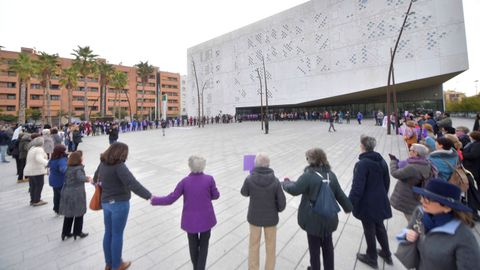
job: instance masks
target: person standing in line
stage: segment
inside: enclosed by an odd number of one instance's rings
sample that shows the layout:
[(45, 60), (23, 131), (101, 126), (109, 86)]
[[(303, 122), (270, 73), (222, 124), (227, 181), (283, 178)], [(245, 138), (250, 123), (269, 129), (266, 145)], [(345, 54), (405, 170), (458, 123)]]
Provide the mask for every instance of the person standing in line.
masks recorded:
[(8, 163), (11, 162), (6, 159), (7, 149), (11, 140), (6, 131), (7, 131), (7, 128), (3, 126), (0, 131), (0, 148), (1, 158), (1, 162), (6, 163)]
[(461, 192), (460, 188), (441, 179), (432, 179), (425, 188), (413, 187), (413, 191), (420, 196), (421, 206), (416, 209), (407, 228), (396, 238), (402, 242), (417, 243), (414, 245), (418, 258), (415, 268), (421, 270), (445, 270), (478, 269), (480, 262), (480, 248), (472, 229), (475, 225), (472, 219), (471, 211), (468, 207), (461, 203)]
[(472, 131), (469, 135), (472, 141), (466, 145), (463, 152), (463, 156), (464, 158), (463, 163), (464, 167), (472, 173), (477, 183), (480, 183), (480, 131)]
[(412, 186), (425, 186), (427, 181), (435, 176), (433, 172), (431, 163), (425, 158), (428, 156), (429, 152), (428, 148), (424, 145), (413, 143), (409, 150), (409, 158), (404, 161), (399, 161), (395, 156), (390, 155), (391, 160), (390, 163), (390, 172), (392, 176), (398, 180), (391, 195), (390, 200), (392, 207), (402, 212), (405, 216), (408, 223), (415, 209), (420, 203), (418, 199), (412, 191)]
[[(376, 144), (376, 139), (369, 136), (362, 135), (360, 141), (361, 154), (359, 156), (359, 160), (355, 165), (353, 175), (352, 186), (349, 197), (353, 205), (353, 215), (362, 222), (367, 247), (366, 254), (357, 253), (357, 259), (373, 268), (378, 269), (377, 256), (382, 257), (387, 264), (393, 265), (387, 234), (384, 224), (384, 220), (392, 217), (392, 213), (388, 197), (388, 193), (390, 184), (390, 178), (387, 164), (380, 154), (374, 151)], [(381, 249), (376, 250), (376, 239), (380, 243)]]
[(105, 269), (124, 270), (131, 266), (131, 261), (123, 261), (122, 257), (123, 239), (123, 234), (128, 218), (130, 206), (131, 191), (146, 200), (151, 199), (152, 195), (149, 191), (138, 182), (125, 164), (128, 156), (128, 145), (120, 142), (115, 142), (103, 153), (101, 154), (100, 163), (94, 175), (93, 183), (101, 184), (102, 188), (101, 200), (104, 218), (105, 231), (103, 241), (103, 248), (106, 264)]
[(217, 188), (213, 177), (203, 173), (207, 161), (202, 157), (193, 155), (189, 158), (188, 163), (191, 173), (179, 182), (173, 192), (166, 196), (162, 197), (154, 196), (151, 200), (151, 205), (170, 205), (183, 195), (184, 201), (181, 223), (181, 228), (187, 232), (191, 260), (194, 270), (204, 270), (206, 265), (209, 241), (212, 229), (217, 223), (213, 206), (211, 201), (218, 199), (220, 194)]
[(476, 116), (473, 128), (472, 132), (473, 131), (480, 131), (480, 113), (477, 113)]
[(358, 112), (357, 115), (357, 120), (359, 125), (361, 125), (361, 122), (363, 118), (363, 114), (360, 112)]
[(63, 139), (60, 133), (59, 135), (59, 130), (55, 127), (50, 130), (54, 145), (54, 146), (61, 145), (63, 140)]
[(162, 118), (160, 125), (161, 123), (162, 133), (164, 137), (165, 135), (165, 130), (167, 126), (167, 122), (163, 119)]
[(266, 255), (265, 270), (275, 270), (276, 246), (276, 239), (277, 225), (279, 221), (278, 213), (283, 211), (286, 206), (286, 199), (280, 183), (270, 166), (270, 159), (265, 153), (258, 153), (255, 159), (255, 167), (250, 174), (245, 180), (241, 189), (241, 194), (246, 197), (250, 197), (247, 220), (250, 225), (249, 252), (248, 261), (249, 259), (249, 270), (259, 270), (259, 252), (262, 229), (263, 228), (265, 240)]
[[(91, 182), (92, 178), (85, 175), (83, 162), (82, 151), (74, 151), (68, 158), (64, 184), (61, 192), (60, 205), (60, 214), (65, 216), (63, 226), (61, 237), (62, 241), (67, 237), (73, 236), (75, 240), (77, 237), (84, 238), (89, 234), (83, 232), (83, 217), (86, 212), (86, 200), (85, 183)], [(74, 226), (72, 235), (72, 223)]]
[(351, 118), (350, 113), (348, 110), (345, 115), (347, 125), (348, 124), (350, 124), (350, 116)]
[(78, 146), (82, 141), (82, 135), (79, 129), (79, 127), (78, 125), (74, 125), (71, 134), (72, 148), (72, 152), (76, 151), (78, 150)]
[(49, 171), (50, 169), (49, 178), (49, 183), (53, 190), (54, 195), (53, 200), (53, 211), (59, 216), (59, 208), (62, 188), (64, 184), (65, 177), (65, 173), (67, 169), (67, 160), (68, 156), (66, 153), (66, 147), (61, 144), (55, 146), (51, 157), (48, 163)]
[(17, 183), (29, 182), (29, 181), (24, 175), (24, 169), (26, 164), (26, 160), (31, 140), (31, 134), (29, 133), (21, 133), (19, 136), (19, 152), (18, 157), (19, 155), (19, 166), (18, 170), (19, 174), (18, 173)]
[(453, 146), (454, 146), (452, 141), (444, 137), (439, 137), (441, 138), (437, 138), (435, 146), (436, 146), (436, 150), (430, 153), (428, 158), (437, 169), (438, 171), (438, 178), (445, 179), (443, 180), (448, 181), (456, 166), (459, 161), (458, 154), (453, 150)]
[(115, 123), (113, 123), (108, 130), (107, 133), (109, 136), (109, 143), (110, 145), (116, 142), (117, 142), (118, 138), (119, 138), (119, 134), (118, 125)]
[(336, 112), (332, 113), (330, 113), (328, 121), (329, 121), (329, 127), (328, 132), (331, 132), (332, 127), (333, 129), (333, 131), (336, 132), (334, 125), (335, 118)]
[(47, 155), (43, 148), (44, 141), (43, 137), (39, 134), (34, 134), (32, 141), (30, 143), (30, 147), (27, 154), (26, 160), (26, 164), (24, 170), (24, 175), (29, 177), (30, 190), (30, 205), (35, 206), (40, 206), (48, 203), (42, 200), (41, 199), (41, 193), (43, 188), (44, 182), (44, 177), (47, 173), (47, 166), (48, 162)]
[(42, 131), (42, 135), (44, 139), (44, 149), (47, 154), (47, 158), (50, 159), (50, 156), (53, 152), (54, 146), (54, 142), (52, 137), (50, 134), (50, 130), (48, 129), (43, 129)]
[(308, 165), (304, 170), (304, 172), (296, 182), (291, 182), (287, 177), (282, 184), (285, 191), (293, 196), (302, 195), (301, 202), (298, 211), (298, 225), (307, 232), (308, 243), (310, 258), (310, 266), (306, 269), (311, 270), (320, 270), (320, 248), (322, 252), (324, 270), (330, 270), (334, 269), (334, 250), (332, 237), (332, 233), (337, 229), (339, 221), (337, 215), (326, 218), (319, 215), (312, 209), (314, 205), (324, 181), (329, 181), (329, 186), (335, 197), (335, 199), (341, 206), (346, 213), (352, 212), (352, 204), (342, 190), (338, 182), (336, 175), (332, 171), (325, 152), (319, 148), (314, 148), (307, 151), (305, 155)]

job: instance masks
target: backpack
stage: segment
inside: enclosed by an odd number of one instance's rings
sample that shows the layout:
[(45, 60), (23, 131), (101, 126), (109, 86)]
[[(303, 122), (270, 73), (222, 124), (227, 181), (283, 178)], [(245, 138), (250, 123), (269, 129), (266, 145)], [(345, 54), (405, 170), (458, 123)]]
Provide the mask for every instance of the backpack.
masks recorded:
[(448, 178), (448, 182), (457, 186), (461, 189), (462, 192), (467, 192), (467, 191), (469, 187), (469, 183), (467, 175), (464, 168), (462, 164), (458, 162), (457, 163), (456, 167), (454, 168), (451, 164), (444, 160), (441, 161), (443, 161), (452, 169), (452, 173), (449, 179)]
[(322, 217), (329, 218), (336, 216), (340, 209), (336, 201), (334, 194), (329, 185), (330, 181), (329, 179), (329, 175), (327, 172), (327, 179), (324, 179), (320, 173), (316, 172), (316, 174), (320, 177), (322, 182), (320, 186), (320, 190), (318, 191), (316, 199), (312, 206), (314, 212)]

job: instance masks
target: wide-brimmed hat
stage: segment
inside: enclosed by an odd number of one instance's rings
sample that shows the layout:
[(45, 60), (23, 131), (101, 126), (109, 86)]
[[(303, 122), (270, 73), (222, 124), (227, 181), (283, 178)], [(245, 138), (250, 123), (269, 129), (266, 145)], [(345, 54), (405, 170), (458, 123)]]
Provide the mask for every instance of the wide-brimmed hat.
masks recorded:
[(472, 212), (472, 210), (463, 204), (462, 204), (460, 200), (461, 192), (460, 188), (441, 179), (433, 179), (427, 184), (426, 188), (413, 187), (413, 192), (421, 195), (422, 196), (458, 211), (465, 212)]

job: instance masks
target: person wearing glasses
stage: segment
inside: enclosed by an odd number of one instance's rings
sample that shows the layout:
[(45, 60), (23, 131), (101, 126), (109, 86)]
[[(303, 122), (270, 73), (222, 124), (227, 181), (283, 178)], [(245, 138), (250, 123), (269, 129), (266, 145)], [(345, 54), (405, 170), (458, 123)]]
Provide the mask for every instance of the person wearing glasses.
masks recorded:
[(413, 187), (413, 192), (421, 196), (421, 205), (415, 210), (407, 228), (396, 238), (401, 241), (407, 241), (411, 243), (416, 243), (415, 247), (418, 255), (415, 268), (422, 270), (432, 269), (441, 270), (470, 269), (478, 269), (480, 262), (480, 250), (479, 245), (471, 229), (474, 225), (471, 214), (471, 209), (464, 205), (460, 201), (461, 192), (460, 188), (441, 179), (432, 179), (425, 188)]
[(413, 143), (409, 150), (409, 155), (408, 160), (400, 161), (394, 156), (390, 154), (391, 161), (390, 162), (390, 174), (398, 180), (391, 195), (390, 200), (391, 206), (404, 214), (408, 223), (414, 210), (419, 204), (419, 202), (412, 190), (412, 186), (425, 186), (427, 180), (433, 177), (432, 165), (426, 158), (429, 153), (429, 149), (424, 145)]

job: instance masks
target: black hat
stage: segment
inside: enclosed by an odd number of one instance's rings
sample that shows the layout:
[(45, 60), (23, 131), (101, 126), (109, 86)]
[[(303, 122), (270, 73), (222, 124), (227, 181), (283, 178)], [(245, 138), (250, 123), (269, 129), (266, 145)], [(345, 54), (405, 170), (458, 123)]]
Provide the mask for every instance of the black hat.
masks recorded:
[(422, 196), (446, 206), (458, 211), (465, 212), (471, 212), (472, 210), (460, 202), (460, 198), (461, 192), (460, 188), (455, 185), (451, 184), (446, 181), (442, 179), (433, 179), (427, 184), (426, 188), (413, 187), (413, 192), (422, 195)]

